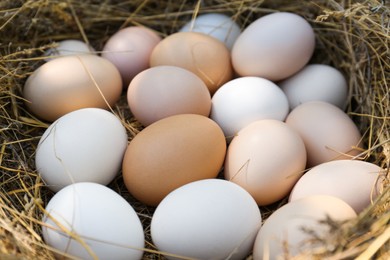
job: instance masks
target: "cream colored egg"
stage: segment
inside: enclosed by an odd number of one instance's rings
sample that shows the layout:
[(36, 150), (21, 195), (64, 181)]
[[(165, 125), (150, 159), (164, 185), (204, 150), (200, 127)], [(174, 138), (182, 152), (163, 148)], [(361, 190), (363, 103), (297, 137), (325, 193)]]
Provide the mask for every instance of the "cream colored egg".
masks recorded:
[(357, 213), (359, 213), (370, 205), (373, 200), (378, 196), (381, 179), (381, 175), (384, 176), (384, 170), (375, 164), (367, 162), (354, 160), (336, 160), (318, 165), (307, 172), (299, 180), (295, 185), (289, 197), (289, 201), (293, 201), (313, 195), (329, 195), (337, 197), (349, 204)]
[(232, 51), (232, 63), (235, 71), (241, 76), (257, 76), (266, 78), (273, 81), (281, 80), (290, 76), (297, 72), (307, 64), (313, 54), (315, 46), (315, 37), (313, 29), (309, 23), (302, 17), (294, 13), (282, 12), (277, 12), (260, 17), (249, 25), (240, 35), (235, 42)]
[[(269, 260), (283, 259), (287, 255), (291, 257), (295, 256), (302, 252), (313, 250), (320, 248), (324, 245), (311, 242), (315, 236), (326, 239), (330, 231), (330, 226), (319, 222), (330, 218), (334, 221), (342, 221), (354, 218), (356, 214), (352, 208), (345, 202), (335, 197), (322, 195), (320, 196), (312, 196), (308, 197), (288, 203), (274, 211), (266, 220), (260, 229), (255, 241), (253, 252), (254, 260), (271, 259)], [(314, 233), (311, 236), (310, 232)]]

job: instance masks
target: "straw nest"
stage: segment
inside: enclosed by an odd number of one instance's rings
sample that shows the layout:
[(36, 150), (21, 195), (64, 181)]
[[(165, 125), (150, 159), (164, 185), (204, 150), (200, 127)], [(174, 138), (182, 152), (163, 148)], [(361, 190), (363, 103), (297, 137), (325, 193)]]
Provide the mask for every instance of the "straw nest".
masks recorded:
[[(26, 110), (21, 93), (26, 78), (43, 62), (43, 52), (53, 46), (55, 41), (73, 38), (81, 39), (89, 43), (97, 50), (101, 50), (108, 37), (121, 28), (132, 25), (143, 25), (153, 29), (162, 36), (175, 32), (187, 21), (201, 13), (213, 12), (229, 14), (243, 28), (259, 16), (276, 11), (289, 11), (302, 15), (311, 23), (316, 32), (317, 48), (312, 61), (332, 65), (344, 73), (349, 83), (349, 104), (347, 111), (361, 130), (367, 150), (362, 151), (363, 160), (372, 162), (386, 169), (386, 180), (383, 184), (383, 193), (372, 205), (355, 219), (343, 224), (324, 219), (325, 224), (331, 227), (332, 232), (324, 238), (316, 238), (321, 247), (314, 252), (304, 253), (296, 258), (361, 259), (390, 259), (390, 199), (388, 170), (390, 165), (390, 85), (389, 45), (390, 5), (384, 1), (333, 0), (301, 1), (280, 0), (276, 1), (243, 0), (177, 1), (141, 0), (126, 1), (110, 0), (2, 0), (0, 4), (0, 230), (0, 259), (53, 259), (53, 250), (44, 244), (40, 234), (40, 222), (45, 204), (53, 194), (45, 188), (34, 167), (34, 154), (38, 141), (48, 124), (39, 120)], [(144, 259), (164, 259), (152, 245), (148, 229), (153, 210), (135, 201), (127, 192), (119, 176), (110, 186), (122, 195), (134, 206), (144, 225), (147, 241)], [(114, 109), (126, 125), (130, 139), (140, 130), (140, 126), (130, 115), (126, 104), (123, 98)], [(264, 219), (282, 203), (262, 209)]]

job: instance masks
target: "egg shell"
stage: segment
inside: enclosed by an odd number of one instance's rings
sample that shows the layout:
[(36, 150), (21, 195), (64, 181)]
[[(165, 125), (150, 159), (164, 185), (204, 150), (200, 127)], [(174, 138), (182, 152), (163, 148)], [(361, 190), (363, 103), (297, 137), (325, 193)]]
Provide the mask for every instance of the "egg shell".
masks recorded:
[(191, 182), (171, 192), (157, 207), (153, 215), (151, 225), (151, 232), (152, 240), (159, 250), (171, 254), (165, 256), (169, 259), (178, 259), (182, 256), (193, 259), (234, 259), (241, 260), (248, 256), (253, 246), (254, 240), (261, 223), (260, 211), (252, 197), (246, 191), (236, 184), (221, 179), (210, 179)]
[(130, 193), (136, 198), (147, 205), (156, 206), (171, 191), (183, 185), (193, 181), (209, 178), (213, 178), (217, 176), (223, 164), (226, 152), (226, 142), (222, 131), (216, 123), (210, 119), (204, 116), (193, 114), (181, 114), (168, 117), (155, 122), (144, 129), (134, 137), (128, 146), (125, 155), (123, 163), (123, 178), (126, 186)]
[(125, 150), (127, 146), (127, 135), (126, 130), (119, 119), (112, 113), (102, 109), (94, 108), (85, 108), (68, 113), (61, 117), (49, 126), (41, 137), (36, 151), (35, 162), (37, 170), (48, 187), (53, 191), (57, 191), (66, 186), (78, 182), (94, 182), (106, 185), (113, 180), (120, 170)]
[(270, 259), (283, 259), (288, 252), (289, 257), (293, 257), (306, 250), (311, 251), (316, 250), (316, 248), (322, 248), (324, 244), (314, 244), (309, 240), (314, 238), (307, 231), (313, 231), (315, 235), (321, 238), (326, 239), (330, 232), (328, 224), (319, 222), (330, 218), (334, 221), (345, 221), (356, 217), (356, 214), (352, 208), (343, 201), (335, 197), (329, 196), (322, 195), (318, 196), (312, 196), (308, 197), (288, 203), (274, 211), (265, 221), (259, 231), (256, 238), (253, 250), (253, 260)]
[(199, 32), (213, 37), (223, 42), (228, 49), (231, 50), (235, 41), (240, 34), (241, 30), (237, 23), (230, 17), (224, 14), (216, 13), (208, 13), (199, 15), (194, 19), (185, 24), (180, 30), (180, 32)]
[(157, 66), (143, 71), (136, 76), (131, 82), (127, 91), (127, 98), (130, 109), (136, 119), (146, 126), (156, 121), (166, 117), (178, 114), (199, 114), (208, 117), (211, 109), (211, 97), (207, 87), (204, 83), (198, 76), (191, 72), (182, 68), (173, 66)]
[(253, 122), (238, 132), (228, 147), (224, 168), (224, 173), (225, 179), (229, 180), (239, 185), (248, 191), (254, 198), (258, 205), (267, 205), (275, 202), (285, 197), (290, 192), (294, 185), (302, 175), (306, 165), (306, 150), (303, 142), (299, 135), (293, 129), (283, 122), (275, 120), (265, 120), (267, 119)]
[(143, 254), (144, 242), (144, 231), (140, 220), (134, 210), (128, 202), (112, 190), (100, 184), (84, 182), (70, 185), (66, 187), (52, 197), (46, 207), (46, 212), (42, 220), (44, 224), (42, 227), (43, 238), (48, 245), (58, 250), (57, 254), (59, 258), (63, 258), (61, 252), (70, 255), (79, 259), (141, 259)]
[(287, 12), (277, 12), (260, 17), (254, 21), (240, 34), (235, 43), (232, 50), (232, 63), (235, 71), (241, 76), (257, 76), (266, 78), (273, 81), (281, 80), (290, 76), (297, 72), (307, 64), (313, 54), (315, 46), (315, 35), (312, 27), (304, 18), (296, 14)]
[(178, 32), (168, 36), (155, 46), (150, 58), (150, 66), (168, 65), (181, 67), (194, 73), (203, 80), (210, 91), (211, 95), (223, 84), (232, 78), (232, 69), (230, 61), (230, 52), (224, 44), (218, 40), (202, 33), (192, 32)]
[(131, 27), (123, 28), (110, 37), (103, 48), (102, 57), (112, 62), (118, 69), (122, 77), (124, 88), (127, 88), (133, 77), (145, 69), (149, 68), (149, 59), (153, 49), (161, 41), (161, 37), (153, 31), (147, 28), (140, 26), (129, 26)]
[(50, 56), (45, 59), (46, 61), (63, 56), (76, 55), (91, 54), (95, 54), (95, 49), (88, 44), (80, 40), (72, 39), (68, 39), (70, 40), (65, 40), (58, 42), (58, 46), (53, 48), (51, 48), (47, 51), (45, 52), (45, 56)]
[(286, 95), (289, 101), (290, 109), (292, 109), (305, 102), (312, 101), (322, 101), (330, 103), (342, 109), (346, 107), (348, 92), (348, 87), (346, 79), (340, 71), (333, 67), (323, 64), (311, 64), (306, 66), (301, 70), (292, 76), (279, 83), (278, 84)]
[(361, 141), (361, 135), (357, 127), (349, 116), (341, 109), (329, 103), (321, 101), (309, 101), (298, 106), (290, 112), (286, 119), (286, 123), (297, 131), (302, 138), (305, 144), (307, 152), (307, 168), (329, 161), (334, 160), (349, 159), (359, 154), (362, 146)]
[(316, 166), (304, 174), (296, 184), (290, 194), (289, 201), (294, 201), (312, 195), (329, 195), (337, 197), (349, 204), (357, 213), (359, 213), (369, 206), (379, 193), (380, 179), (380, 175), (384, 173), (384, 170), (375, 164), (367, 162), (354, 160), (338, 160), (324, 163)]
[(23, 95), (26, 100), (26, 105), (30, 111), (40, 118), (51, 122), (68, 113), (78, 109), (90, 107), (101, 108), (107, 109), (118, 101), (122, 91), (122, 81), (119, 73), (115, 66), (107, 60), (95, 55), (84, 55), (76, 56), (72, 55), (54, 59), (42, 65), (29, 76), (24, 86)]
[(212, 97), (212, 105), (210, 118), (217, 122), (223, 130), (226, 137), (230, 140), (240, 130), (252, 122), (262, 119), (273, 119), (283, 121), (289, 112), (289, 106), (287, 98), (281, 89), (275, 84), (267, 79), (256, 77), (240, 77), (232, 80), (224, 84)]

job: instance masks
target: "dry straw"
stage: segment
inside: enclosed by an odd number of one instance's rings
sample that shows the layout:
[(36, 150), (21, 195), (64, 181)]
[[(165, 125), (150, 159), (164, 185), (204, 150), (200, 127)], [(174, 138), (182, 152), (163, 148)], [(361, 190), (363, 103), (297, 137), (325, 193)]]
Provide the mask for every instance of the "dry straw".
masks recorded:
[[(173, 1), (143, 0), (124, 1), (116, 0), (1, 0), (0, 5), (0, 259), (53, 259), (53, 250), (44, 244), (40, 234), (43, 209), (52, 194), (45, 188), (34, 167), (34, 153), (39, 139), (48, 124), (36, 118), (26, 110), (21, 93), (25, 80), (32, 71), (42, 64), (44, 51), (53, 46), (54, 41), (72, 38), (81, 39), (92, 44), (96, 50), (101, 50), (107, 38), (120, 28), (132, 25), (142, 25), (152, 28), (162, 36), (175, 32), (185, 22), (201, 13), (214, 12), (229, 14), (243, 28), (255, 19), (270, 12), (283, 11), (295, 12), (305, 17), (315, 27), (317, 47), (313, 61), (333, 65), (344, 73), (349, 83), (349, 105), (347, 111), (357, 124), (363, 135), (367, 149), (361, 152), (364, 160), (372, 162), (386, 169), (382, 196), (356, 219), (343, 223), (337, 223), (329, 219), (323, 221), (332, 231), (324, 237), (313, 238), (312, 242), (321, 245), (316, 251), (306, 252), (295, 258), (340, 259), (390, 259), (390, 199), (388, 170), (390, 163), (390, 90), (389, 42), (390, 6), (384, 1), (321, 0), (313, 1), (292, 1), (288, 0), (270, 1), (248, 0)], [(148, 251), (144, 254), (144, 259), (163, 259), (150, 242), (149, 225), (153, 209), (136, 202), (126, 191), (120, 177), (110, 185), (133, 204), (144, 224)], [(140, 125), (130, 117), (124, 99), (113, 109), (126, 124), (130, 140), (140, 129)], [(270, 213), (281, 204), (263, 210), (263, 218)]]

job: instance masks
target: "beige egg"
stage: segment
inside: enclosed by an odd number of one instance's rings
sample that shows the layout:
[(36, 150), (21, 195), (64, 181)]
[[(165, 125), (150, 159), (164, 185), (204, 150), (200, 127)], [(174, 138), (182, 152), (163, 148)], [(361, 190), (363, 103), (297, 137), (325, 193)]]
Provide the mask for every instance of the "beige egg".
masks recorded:
[[(253, 256), (254, 260), (271, 259), (285, 259), (287, 253), (291, 258), (306, 250), (314, 250), (324, 245), (311, 242), (314, 235), (324, 239), (330, 233), (330, 226), (319, 222), (327, 219), (328, 217), (335, 221), (344, 221), (356, 217), (354, 210), (345, 202), (335, 197), (329, 196), (321, 195), (319, 196), (312, 196), (291, 202), (286, 204), (275, 211), (268, 217), (259, 231), (256, 238), (253, 251)], [(313, 236), (308, 232), (313, 231)]]
[(122, 81), (119, 72), (113, 64), (107, 60), (95, 55), (89, 55), (85, 55), (60, 57), (49, 61), (41, 66), (29, 77), (24, 86), (23, 95), (26, 101), (26, 105), (31, 112), (40, 118), (49, 121), (54, 121), (65, 114), (81, 108), (93, 107), (107, 109), (118, 101), (122, 90)]
[(277, 120), (271, 120), (265, 119), (253, 122), (238, 132), (228, 147), (224, 169), (225, 178), (241, 186), (249, 192), (259, 205), (268, 205), (281, 199), (287, 195), (302, 175), (306, 164), (306, 152), (304, 144), (298, 133), (285, 123)]
[(136, 76), (130, 83), (127, 93), (127, 98), (129, 106), (136, 119), (146, 126), (156, 121), (166, 117), (178, 114), (199, 114), (208, 117), (211, 109), (211, 97), (207, 87), (204, 83), (198, 76), (191, 72), (182, 68), (174, 66), (156, 66), (143, 71)]
[(266, 78), (273, 81), (281, 80), (290, 76), (297, 72), (308, 63), (314, 51), (315, 45), (315, 34), (310, 24), (302, 17), (296, 14), (287, 12), (277, 12), (271, 14), (265, 15), (254, 21), (242, 32), (235, 42), (232, 51), (232, 63), (235, 71), (241, 76), (257, 76)]
[(124, 88), (127, 88), (133, 77), (145, 69), (149, 68), (149, 59), (153, 49), (161, 40), (161, 37), (153, 31), (145, 27), (139, 26), (130, 26), (120, 30), (110, 37), (104, 46), (102, 54), (102, 57), (111, 61), (118, 69), (122, 77)]
[(159, 43), (154, 49), (151, 55), (150, 62), (150, 66), (167, 65), (177, 66), (191, 71), (200, 77), (205, 83), (212, 94), (223, 84), (232, 78), (232, 69), (230, 61), (230, 52), (224, 44), (218, 40), (210, 36), (201, 33), (193, 32), (179, 32), (168, 36)]
[(133, 196), (145, 204), (155, 206), (170, 192), (179, 187), (190, 182), (203, 179), (214, 178), (217, 176), (223, 164), (226, 152), (226, 143), (224, 135), (219, 126), (213, 121), (207, 117), (194, 114), (181, 114), (168, 117), (160, 120), (148, 126), (133, 138), (126, 150), (122, 167), (123, 171), (123, 176), (126, 187)]
[(289, 197), (289, 201), (294, 201), (312, 195), (329, 195), (337, 197), (348, 203), (358, 214), (372, 203), (370, 202), (375, 199), (379, 193), (380, 179), (381, 173), (385, 173), (383, 169), (376, 165), (368, 162), (353, 160), (336, 160), (318, 165), (305, 173), (295, 185)]
[(312, 167), (321, 163), (333, 160), (348, 159), (358, 155), (361, 151), (360, 150), (362, 138), (359, 130), (350, 117), (341, 109), (329, 103), (320, 101), (309, 101), (298, 106), (290, 112), (286, 119), (286, 123), (291, 127), (297, 131), (304, 141), (307, 152), (307, 167)]

